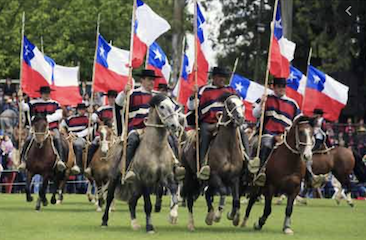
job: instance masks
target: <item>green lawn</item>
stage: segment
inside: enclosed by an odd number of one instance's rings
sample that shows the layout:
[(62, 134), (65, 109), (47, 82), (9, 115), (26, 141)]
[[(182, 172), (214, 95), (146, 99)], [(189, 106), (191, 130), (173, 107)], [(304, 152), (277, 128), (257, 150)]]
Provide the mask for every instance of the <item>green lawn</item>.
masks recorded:
[[(67, 239), (71, 240), (130, 239), (177, 239), (181, 240), (206, 239), (212, 240), (251, 239), (261, 240), (268, 239), (282, 239), (286, 238), (297, 239), (329, 239), (333, 240), (356, 239), (366, 239), (366, 201), (356, 201), (354, 209), (350, 208), (344, 201), (339, 207), (331, 200), (310, 200), (307, 206), (295, 206), (292, 220), (295, 236), (286, 236), (281, 232), (285, 206), (274, 206), (270, 217), (262, 231), (258, 232), (253, 230), (252, 225), (262, 212), (263, 204), (257, 204), (253, 209), (248, 228), (235, 228), (224, 217), (221, 222), (212, 226), (206, 226), (204, 222), (206, 210), (204, 199), (200, 198), (195, 207), (195, 217), (196, 231), (192, 233), (187, 231), (186, 227), (187, 221), (187, 210), (181, 207), (179, 211), (180, 216), (177, 225), (171, 225), (167, 222), (168, 210), (168, 198), (164, 199), (163, 211), (158, 214), (152, 214), (157, 233), (153, 235), (146, 234), (144, 228), (135, 232), (130, 229), (127, 204), (119, 202), (117, 206), (117, 211), (110, 215), (109, 227), (104, 229), (100, 228), (102, 213), (95, 211), (95, 206), (88, 202), (85, 196), (77, 195), (66, 195), (64, 203), (56, 206), (50, 205), (39, 212), (34, 211), (35, 202), (26, 203), (24, 195), (8, 195), (0, 194), (0, 240), (47, 240)], [(142, 199), (138, 208), (138, 220), (144, 227), (144, 213), (141, 205)], [(246, 206), (242, 207), (242, 216)]]

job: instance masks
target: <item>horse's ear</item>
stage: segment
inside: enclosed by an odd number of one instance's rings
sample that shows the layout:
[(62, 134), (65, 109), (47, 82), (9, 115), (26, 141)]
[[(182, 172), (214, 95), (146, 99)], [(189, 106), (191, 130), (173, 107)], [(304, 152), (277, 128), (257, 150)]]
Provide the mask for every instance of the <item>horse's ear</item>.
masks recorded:
[(316, 123), (316, 118), (314, 117), (309, 117), (309, 123), (312, 128), (314, 128), (314, 127)]
[(162, 94), (158, 94), (153, 97), (151, 99), (149, 103), (150, 106), (152, 107), (156, 107), (158, 105), (168, 97)]

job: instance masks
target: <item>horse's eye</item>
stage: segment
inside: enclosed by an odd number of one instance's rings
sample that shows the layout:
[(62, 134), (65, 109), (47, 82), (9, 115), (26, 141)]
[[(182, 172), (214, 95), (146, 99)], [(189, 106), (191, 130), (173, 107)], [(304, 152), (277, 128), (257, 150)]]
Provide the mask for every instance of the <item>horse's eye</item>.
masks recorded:
[(160, 106), (160, 109), (163, 110), (165, 109), (164, 106)]

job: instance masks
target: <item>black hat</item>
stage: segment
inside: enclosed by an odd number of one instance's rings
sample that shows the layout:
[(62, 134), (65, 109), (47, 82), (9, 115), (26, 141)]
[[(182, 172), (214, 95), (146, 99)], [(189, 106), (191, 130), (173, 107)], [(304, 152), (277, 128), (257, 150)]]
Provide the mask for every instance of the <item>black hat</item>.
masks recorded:
[(287, 80), (284, 78), (274, 78), (273, 81), (273, 85), (286, 85), (287, 84)]
[(142, 73), (138, 73), (134, 75), (141, 77), (142, 78), (147, 77), (155, 79), (156, 78), (161, 78), (161, 76), (159, 76), (155, 75), (155, 71), (153, 70), (147, 69), (145, 69), (140, 72)]
[(79, 103), (78, 105), (77, 103), (76, 109), (86, 109), (86, 104), (84, 103)]
[(316, 108), (315, 110), (314, 108), (313, 114), (322, 115), (324, 114), (323, 110), (321, 109)]
[(225, 77), (229, 77), (231, 73), (225, 68), (217, 67), (213, 67), (210, 73), (212, 74), (212, 76), (218, 75), (221, 76)]
[(41, 86), (39, 90), (36, 92), (40, 92), (41, 94), (44, 93), (50, 93), (51, 91), (55, 91), (49, 87), (51, 86)]
[(116, 90), (108, 90), (107, 94), (103, 94), (109, 97), (117, 97), (118, 93)]
[(159, 83), (158, 85), (158, 89), (163, 89), (167, 91), (168, 90), (169, 90), (168, 84), (164, 83)]

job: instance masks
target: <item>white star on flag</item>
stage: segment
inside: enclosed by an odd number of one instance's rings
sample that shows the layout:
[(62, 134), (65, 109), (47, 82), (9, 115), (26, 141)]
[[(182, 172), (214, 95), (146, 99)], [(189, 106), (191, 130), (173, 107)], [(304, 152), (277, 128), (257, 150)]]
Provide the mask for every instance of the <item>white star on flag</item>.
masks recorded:
[(235, 89), (240, 92), (241, 92), (243, 87), (240, 82), (239, 83), (235, 83)]
[(30, 50), (28, 49), (28, 45), (25, 45), (25, 54), (27, 57), (28, 53), (30, 53)]
[(160, 63), (162, 60), (162, 55), (158, 49), (155, 49), (154, 51), (155, 55), (154, 59), (159, 59)]
[(99, 50), (100, 50), (100, 56), (104, 58), (105, 56), (104, 55), (105, 51), (102, 45)]
[(289, 78), (288, 78), (292, 83), (296, 78), (293, 72), (291, 72)]
[(313, 75), (315, 85), (316, 84), (318, 84), (321, 80), (319, 76), (315, 75)]
[(280, 18), (279, 20), (275, 20), (275, 27), (277, 28), (281, 28), (282, 30), (282, 25), (281, 24), (282, 20)]

